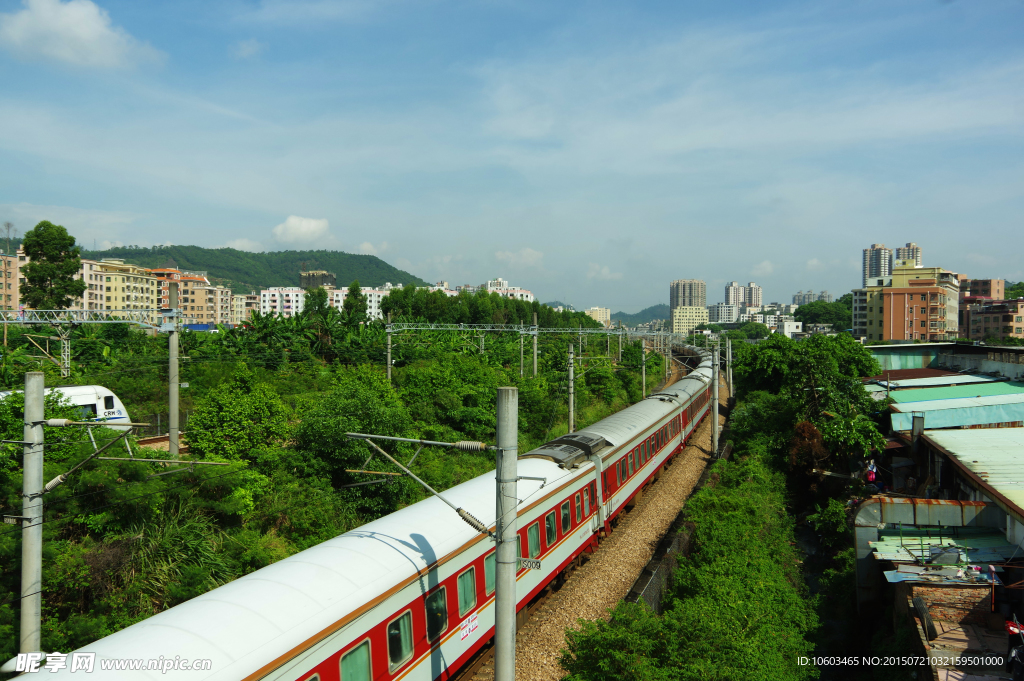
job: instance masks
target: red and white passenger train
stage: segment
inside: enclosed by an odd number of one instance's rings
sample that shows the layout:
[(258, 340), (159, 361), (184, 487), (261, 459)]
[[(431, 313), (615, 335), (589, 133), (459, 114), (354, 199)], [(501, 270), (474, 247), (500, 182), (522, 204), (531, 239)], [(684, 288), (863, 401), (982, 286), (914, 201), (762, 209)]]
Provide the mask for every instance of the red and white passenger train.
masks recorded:
[[(97, 673), (104, 660), (179, 660), (178, 669), (103, 670), (103, 679), (180, 679), (323, 681), (430, 681), (452, 677), (494, 635), (494, 540), (475, 532), (439, 499), (431, 497), (227, 584), (82, 648), (94, 654)], [(710, 409), (711, 357), (705, 352), (697, 369), (671, 386), (579, 432), (562, 437), (520, 456), (518, 474), (534, 479), (520, 481), (518, 521), (521, 556), (541, 560), (541, 569), (518, 571), (518, 608), (523, 608), (583, 553), (595, 551), (599, 533), (686, 442)], [(493, 528), (495, 515), (495, 483), (493, 471), (444, 492), (446, 498)], [(196, 660), (209, 660), (205, 670), (184, 669)]]

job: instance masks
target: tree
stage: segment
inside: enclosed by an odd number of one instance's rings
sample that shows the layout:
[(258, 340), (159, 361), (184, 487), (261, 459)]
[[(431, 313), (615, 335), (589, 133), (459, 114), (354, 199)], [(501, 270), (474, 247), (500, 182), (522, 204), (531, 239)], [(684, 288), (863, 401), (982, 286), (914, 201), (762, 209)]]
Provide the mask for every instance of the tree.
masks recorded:
[(749, 322), (738, 329), (745, 334), (747, 338), (756, 339), (761, 339), (769, 337), (770, 332), (769, 328), (763, 324), (755, 322)]
[(350, 326), (356, 326), (360, 323), (366, 321), (368, 305), (366, 296), (362, 292), (358, 280), (354, 280), (349, 287), (343, 303), (343, 308)]
[(64, 309), (70, 306), (75, 298), (80, 298), (86, 289), (86, 282), (76, 277), (81, 267), (80, 250), (75, 244), (75, 240), (63, 226), (53, 224), (43, 220), (25, 234), (22, 245), (30, 261), (22, 269), (26, 281), (21, 286), (21, 297), (27, 307), (38, 309)]
[(808, 324), (830, 324), (834, 332), (842, 332), (852, 327), (852, 313), (849, 307), (840, 302), (828, 303), (821, 301), (815, 301), (798, 307), (794, 315), (795, 320)]

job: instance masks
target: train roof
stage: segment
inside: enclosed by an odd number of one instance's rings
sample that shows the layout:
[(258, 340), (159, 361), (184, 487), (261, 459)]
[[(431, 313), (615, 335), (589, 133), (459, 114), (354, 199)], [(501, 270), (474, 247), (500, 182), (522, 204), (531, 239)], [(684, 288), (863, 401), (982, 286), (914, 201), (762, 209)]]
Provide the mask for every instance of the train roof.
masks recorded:
[[(308, 646), (308, 642), (372, 600), (417, 576), (426, 581), (430, 568), (480, 535), (436, 497), (430, 497), (233, 581), (90, 644), (81, 650), (97, 653), (96, 668), (102, 659), (175, 657), (212, 660), (212, 669), (206, 672), (190, 670), (104, 671), (104, 679), (194, 679), (236, 681), (272, 664), (287, 652)], [(662, 397), (652, 396), (587, 428), (584, 432), (599, 435), (615, 447), (629, 440), (629, 435), (680, 405), (662, 402), (664, 396), (673, 401), (695, 394), (706, 383), (695, 376), (706, 367), (710, 377), (710, 355), (696, 371), (664, 390)], [(557, 486), (589, 471), (590, 463), (575, 470), (566, 470), (553, 461), (522, 455), (518, 462), (518, 474), (540, 480), (519, 480), (518, 494), (524, 508)], [(492, 528), (495, 522), (495, 473), (491, 471), (443, 492), (445, 497)], [(67, 667), (56, 674), (71, 674)]]

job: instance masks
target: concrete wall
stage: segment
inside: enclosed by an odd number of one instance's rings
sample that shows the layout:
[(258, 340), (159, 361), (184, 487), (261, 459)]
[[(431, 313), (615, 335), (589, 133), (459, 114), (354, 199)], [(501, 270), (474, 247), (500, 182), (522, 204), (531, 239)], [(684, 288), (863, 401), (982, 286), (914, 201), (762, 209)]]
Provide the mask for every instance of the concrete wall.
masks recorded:
[(960, 371), (982, 373), (997, 372), (1014, 380), (1024, 380), (1024, 364), (1013, 363), (1009, 362), (989, 360), (986, 354), (968, 354), (953, 353), (941, 355), (935, 367), (953, 369)]
[(868, 346), (869, 350), (882, 367), (883, 372), (889, 370), (931, 368), (936, 368), (938, 356), (941, 351), (952, 347), (952, 343), (948, 346), (938, 345), (904, 344), (898, 345)]

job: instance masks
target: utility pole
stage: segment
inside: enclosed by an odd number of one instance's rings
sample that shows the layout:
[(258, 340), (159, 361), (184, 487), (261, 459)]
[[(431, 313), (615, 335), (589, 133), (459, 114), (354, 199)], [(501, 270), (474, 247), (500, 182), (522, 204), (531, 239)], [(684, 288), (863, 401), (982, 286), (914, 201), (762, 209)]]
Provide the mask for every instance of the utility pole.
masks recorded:
[(44, 374), (40, 372), (30, 372), (25, 375), (24, 410), (24, 444), (22, 527), (22, 575), (20, 629), (20, 653), (41, 652), (41, 599), (43, 495), (43, 462)]
[(713, 457), (717, 459), (719, 450), (719, 425), (718, 421), (719, 413), (719, 383), (720, 379), (719, 356), (719, 350), (717, 346), (712, 349), (713, 361), (712, 392), (712, 443)]
[(568, 376), (569, 390), (568, 407), (569, 411), (568, 416), (568, 433), (575, 432), (574, 385), (574, 348), (570, 342), (568, 352)]
[(179, 395), (180, 379), (178, 361), (179, 346), (178, 325), (178, 282), (169, 282), (168, 286), (169, 300), (169, 305), (171, 309), (171, 324), (168, 328), (169, 346), (169, 421), (168, 425), (169, 445), (169, 455), (171, 459), (179, 459)]
[(479, 347), (480, 353), (482, 356), (484, 353), (484, 334), (481, 334), (480, 337)]
[(622, 323), (620, 319), (619, 323), (618, 346), (618, 361), (621, 362), (622, 356), (622, 336), (623, 334)]
[(646, 398), (646, 353), (645, 342), (641, 337), (642, 361), (642, 397)]
[(520, 374), (521, 378), (524, 377), (524, 338), (521, 332), (520, 334)]
[(536, 311), (533, 314), (533, 370), (533, 375), (535, 378), (538, 374), (538, 317)]
[(495, 681), (515, 681), (517, 554), (518, 543), (517, 526), (518, 390), (514, 387), (502, 387), (497, 390), (496, 508), (495, 631), (495, 646), (494, 665)]
[(389, 384), (391, 383), (392, 373), (392, 358), (391, 360), (392, 347), (391, 311), (388, 314), (388, 324), (386, 329), (387, 335), (387, 377)]
[(732, 368), (732, 355), (731, 338), (726, 337), (726, 357), (727, 377), (727, 381), (730, 399), (734, 397), (733, 377)]

